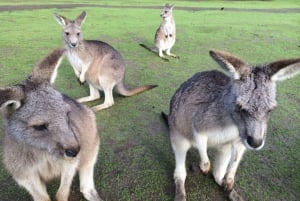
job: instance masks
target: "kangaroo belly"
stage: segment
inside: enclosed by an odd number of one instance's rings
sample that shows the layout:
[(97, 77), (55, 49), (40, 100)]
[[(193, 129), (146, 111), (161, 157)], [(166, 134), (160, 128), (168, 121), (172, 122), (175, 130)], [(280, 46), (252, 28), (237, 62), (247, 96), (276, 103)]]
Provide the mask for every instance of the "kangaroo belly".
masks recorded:
[(168, 36), (166, 39), (161, 41), (160, 46), (161, 49), (165, 50), (169, 49), (174, 45), (175, 41), (175, 36)]

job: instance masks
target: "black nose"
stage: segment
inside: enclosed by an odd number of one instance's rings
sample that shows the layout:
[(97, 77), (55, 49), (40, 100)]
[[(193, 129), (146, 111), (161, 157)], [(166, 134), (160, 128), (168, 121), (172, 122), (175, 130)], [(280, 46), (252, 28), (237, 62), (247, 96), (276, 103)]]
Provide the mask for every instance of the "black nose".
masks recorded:
[(247, 142), (251, 147), (255, 149), (256, 148), (257, 148), (262, 145), (262, 140), (260, 139), (254, 139), (253, 137), (249, 136), (247, 138)]
[(77, 44), (75, 43), (71, 43), (72, 48), (73, 47), (76, 47)]
[(79, 149), (66, 149), (65, 152), (66, 156), (71, 157), (76, 157), (79, 151)]

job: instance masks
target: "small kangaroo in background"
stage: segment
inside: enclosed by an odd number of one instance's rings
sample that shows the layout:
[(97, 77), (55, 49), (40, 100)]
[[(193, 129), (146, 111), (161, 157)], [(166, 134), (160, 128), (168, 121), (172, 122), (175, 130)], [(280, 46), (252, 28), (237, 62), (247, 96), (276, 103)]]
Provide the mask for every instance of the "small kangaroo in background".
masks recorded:
[(114, 104), (113, 93), (114, 86), (118, 93), (124, 96), (131, 96), (152, 89), (158, 85), (149, 85), (128, 89), (124, 83), (125, 63), (120, 53), (108, 44), (101, 41), (91, 40), (84, 40), (81, 31), (81, 26), (85, 20), (86, 16), (86, 12), (84, 11), (74, 20), (70, 20), (63, 16), (56, 14), (54, 16), (58, 23), (63, 26), (63, 31), (62, 35), (65, 46), (67, 50), (67, 57), (74, 70), (76, 75), (79, 79), (80, 83), (84, 83), (86, 80), (89, 85), (90, 96), (89, 96), (78, 99), (79, 102), (86, 102), (95, 100), (100, 98), (99, 90), (103, 90), (105, 97), (104, 103), (91, 108), (95, 111), (98, 111), (109, 107)]
[[(159, 27), (156, 32), (154, 41), (155, 45), (159, 52), (159, 57), (167, 61), (170, 61), (164, 56), (163, 51), (165, 51), (168, 56), (171, 56), (175, 58), (180, 58), (174, 54), (170, 52), (172, 47), (174, 46), (176, 39), (176, 28), (175, 21), (173, 15), (173, 11), (174, 5), (165, 4), (165, 5), (160, 15), (163, 19)], [(154, 50), (147, 46), (143, 44), (139, 44), (148, 50), (156, 53)]]
[(45, 182), (49, 181), (60, 176), (60, 185), (56, 195), (57, 201), (67, 201), (69, 196), (70, 189), (74, 175), (78, 169), (80, 181), (80, 190), (88, 201), (99, 201), (101, 200), (94, 186), (93, 173), (100, 144), (97, 128), (95, 116), (91, 110), (72, 99), (60, 93), (51, 87), (55, 79), (58, 67), (66, 51), (65, 49), (60, 48), (55, 50), (45, 58), (34, 68), (33, 72), (26, 80), (19, 84), (10, 87), (0, 88), (0, 107), (3, 114), (4, 128), (4, 153), (3, 151), (4, 164), (16, 182), (27, 190), (31, 195), (34, 201), (50, 201)]
[(261, 149), (265, 143), (267, 127), (267, 123), (271, 112), (276, 106), (276, 81), (284, 80), (293, 76), (300, 72), (300, 58), (275, 61), (264, 65), (252, 66), (235, 56), (229, 53), (215, 50), (211, 50), (209, 55), (225, 70), (229, 72), (230, 77), (221, 72), (215, 70), (197, 73), (181, 85), (176, 91), (170, 102), (170, 114), (167, 116), (169, 128), (171, 144), (175, 154), (176, 164), (174, 175), (176, 190), (175, 201), (186, 201), (186, 194), (184, 185), (187, 174), (185, 164), (187, 151), (192, 147), (198, 148), (201, 160), (199, 165), (202, 172), (207, 174), (211, 168), (210, 161), (206, 150), (210, 147), (217, 149), (216, 157), (213, 169), (213, 175), (217, 184), (224, 187), (225, 190), (229, 192), (229, 197), (234, 184), (234, 179), (239, 163), (246, 149), (255, 150)]

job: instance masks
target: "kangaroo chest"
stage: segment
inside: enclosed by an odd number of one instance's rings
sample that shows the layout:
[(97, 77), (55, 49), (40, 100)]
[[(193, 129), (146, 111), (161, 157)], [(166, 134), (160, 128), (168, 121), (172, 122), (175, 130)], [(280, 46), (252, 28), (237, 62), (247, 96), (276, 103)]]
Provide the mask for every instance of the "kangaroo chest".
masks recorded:
[(80, 56), (77, 52), (73, 51), (68, 51), (68, 52), (67, 56), (69, 61), (73, 68), (80, 72), (83, 70), (81, 69), (87, 69), (89, 67), (90, 63), (89, 61), (86, 61), (80, 57)]
[(171, 22), (167, 22), (164, 27), (166, 33), (168, 34), (172, 34), (174, 31), (174, 26)]

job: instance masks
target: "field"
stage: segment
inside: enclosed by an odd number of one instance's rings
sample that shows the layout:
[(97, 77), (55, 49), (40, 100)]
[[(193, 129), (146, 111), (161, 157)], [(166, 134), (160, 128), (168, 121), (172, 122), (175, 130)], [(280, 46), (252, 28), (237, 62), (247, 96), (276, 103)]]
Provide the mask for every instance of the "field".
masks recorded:
[[(221, 70), (208, 54), (209, 49), (218, 49), (234, 53), (252, 64), (266, 63), (280, 59), (300, 57), (300, 4), (299, 0), (250, 1), (175, 1), (174, 15), (177, 28), (177, 40), (172, 52), (180, 56), (180, 59), (170, 58), (170, 62), (166, 62), (138, 45), (142, 43), (152, 46), (155, 32), (161, 21), (159, 14), (164, 4), (157, 0), (138, 1), (136, 0), (90, 1), (87, 5), (78, 0), (57, 0), (46, 3), (41, 0), (33, 0), (22, 3), (16, 0), (10, 1), (1, 0), (0, 5), (1, 38), (0, 43), (0, 87), (7, 86), (19, 83), (31, 73), (33, 66), (53, 49), (62, 45), (61, 26), (53, 19), (53, 13), (57, 13), (72, 19), (78, 16), (84, 9), (87, 13), (87, 18), (83, 26), (84, 38), (105, 41), (117, 49), (125, 59), (127, 69), (125, 82), (130, 87), (147, 84), (158, 84), (157, 88), (135, 96), (125, 98), (115, 94), (115, 106), (97, 113), (97, 123), (100, 131), (101, 143), (99, 156), (95, 171), (95, 180), (97, 188), (102, 198), (107, 201), (169, 201), (174, 199), (174, 188), (173, 173), (175, 165), (173, 152), (169, 143), (168, 129), (160, 115), (162, 111), (168, 112), (170, 99), (181, 83), (199, 71), (215, 69)], [(278, 83), (277, 94), (278, 106), (273, 113), (269, 122), (266, 146), (260, 151), (247, 151), (240, 165), (236, 177), (235, 189), (248, 201), (295, 201), (300, 199), (300, 134), (300, 75), (287, 81)], [(188, 154), (186, 163), (188, 171), (186, 183), (187, 197), (189, 201), (227, 201), (225, 193), (214, 183), (213, 178), (188, 168), (199, 161), (197, 150), (191, 150)], [(65, 59), (59, 69), (57, 79), (54, 85), (56, 89), (75, 99), (88, 95), (88, 85), (79, 86), (69, 62)], [(18, 186), (0, 162), (0, 201), (27, 201), (32, 199), (26, 191)], [(75, 177), (70, 198), (71, 201), (84, 200), (79, 191), (79, 178)], [(48, 185), (49, 194), (54, 198), (60, 181), (54, 181)], [(103, 102), (103, 95), (101, 99), (85, 105), (92, 106)], [(4, 133), (1, 125), (0, 130), (0, 138), (2, 141)], [(0, 144), (0, 158), (2, 159), (2, 144)]]

